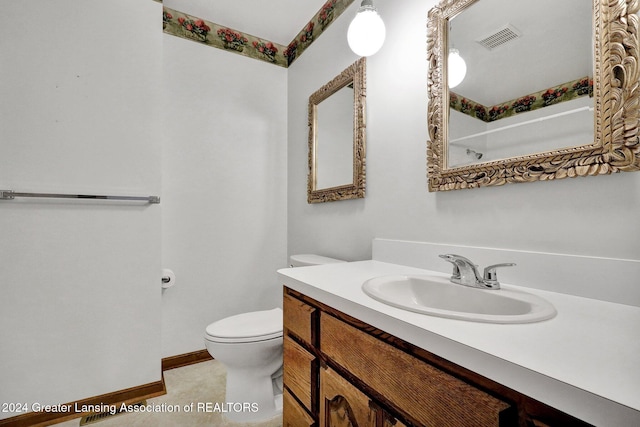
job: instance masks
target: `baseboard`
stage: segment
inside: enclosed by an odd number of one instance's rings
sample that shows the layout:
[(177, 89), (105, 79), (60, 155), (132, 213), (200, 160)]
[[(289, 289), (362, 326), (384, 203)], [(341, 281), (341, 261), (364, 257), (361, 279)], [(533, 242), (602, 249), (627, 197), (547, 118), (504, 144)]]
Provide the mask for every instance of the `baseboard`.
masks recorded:
[[(164, 375), (162, 380), (155, 382), (81, 400), (61, 405), (71, 409), (65, 412), (32, 412), (0, 420), (0, 427), (43, 427), (59, 423), (90, 414), (77, 412), (73, 409), (84, 406), (113, 405), (130, 404), (166, 394)], [(162, 371), (178, 368), (213, 359), (206, 349), (194, 352), (168, 357), (162, 359)]]
[(168, 370), (186, 366), (214, 359), (212, 357), (206, 349), (203, 350), (201, 350), (179, 355), (168, 357), (162, 359), (162, 368), (163, 372)]

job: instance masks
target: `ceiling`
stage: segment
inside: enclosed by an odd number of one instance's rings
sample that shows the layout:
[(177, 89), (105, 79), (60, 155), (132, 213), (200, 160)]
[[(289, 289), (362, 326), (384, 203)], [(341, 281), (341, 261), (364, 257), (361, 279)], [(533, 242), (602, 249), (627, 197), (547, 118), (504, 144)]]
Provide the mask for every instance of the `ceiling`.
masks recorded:
[(326, 0), (176, 0), (164, 0), (164, 5), (169, 8), (264, 39), (283, 45), (288, 45), (323, 6)]

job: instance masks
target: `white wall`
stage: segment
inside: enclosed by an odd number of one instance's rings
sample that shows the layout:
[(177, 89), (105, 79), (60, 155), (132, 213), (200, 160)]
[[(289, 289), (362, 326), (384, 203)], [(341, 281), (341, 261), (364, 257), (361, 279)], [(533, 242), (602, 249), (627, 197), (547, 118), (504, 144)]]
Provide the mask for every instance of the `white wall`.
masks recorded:
[(380, 0), (375, 3), (386, 24), (387, 39), (381, 51), (367, 60), (367, 193), (365, 199), (310, 205), (306, 204), (306, 101), (309, 95), (358, 58), (347, 49), (346, 29), (358, 6), (355, 2), (289, 69), (289, 206), (289, 253), (311, 252), (353, 260), (371, 258), (371, 238), (378, 237), (499, 248), (635, 259), (640, 259), (637, 213), (640, 208), (640, 173), (624, 173), (611, 175), (436, 193), (428, 193), (426, 178), (426, 142), (428, 138), (426, 120), (427, 98), (426, 25), (428, 10), (436, 4), (435, 0), (406, 0), (400, 5), (390, 0)]
[(164, 128), (162, 209), (163, 267), (173, 269), (177, 285), (164, 291), (162, 299), (162, 355), (166, 357), (204, 349), (204, 331), (208, 324), (230, 315), (281, 306), (281, 293), (275, 271), (286, 266), (286, 194), (287, 190), (286, 69), (169, 35), (164, 35)]
[[(160, 206), (137, 203), (19, 199), (0, 202), (0, 258), (2, 266), (0, 308), (0, 402), (63, 403), (160, 380)], [(160, 4), (150, 1), (104, 0), (32, 0), (28, 2), (3, 1), (0, 19), (0, 188), (21, 191), (140, 195), (160, 194), (160, 132), (158, 124), (161, 64)], [(0, 418), (10, 417), (12, 413), (0, 413)]]

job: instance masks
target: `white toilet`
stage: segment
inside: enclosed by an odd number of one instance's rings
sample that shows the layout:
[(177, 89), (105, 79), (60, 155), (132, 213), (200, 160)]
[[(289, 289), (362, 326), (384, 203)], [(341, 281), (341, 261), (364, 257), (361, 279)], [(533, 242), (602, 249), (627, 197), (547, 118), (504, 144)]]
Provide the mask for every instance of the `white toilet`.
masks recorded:
[(319, 265), (326, 264), (339, 263), (343, 263), (347, 261), (311, 254), (300, 254), (290, 256), (290, 267), (297, 267)]
[[(205, 334), (205, 345), (212, 357), (225, 365), (227, 370), (225, 407), (229, 410), (223, 414), (232, 421), (241, 422), (255, 422), (269, 419), (281, 413), (282, 409), (283, 323), (283, 309), (276, 308), (269, 310), (244, 313), (222, 319), (207, 326)], [(346, 261), (309, 254), (290, 256), (290, 263), (292, 267), (306, 266), (342, 262)]]

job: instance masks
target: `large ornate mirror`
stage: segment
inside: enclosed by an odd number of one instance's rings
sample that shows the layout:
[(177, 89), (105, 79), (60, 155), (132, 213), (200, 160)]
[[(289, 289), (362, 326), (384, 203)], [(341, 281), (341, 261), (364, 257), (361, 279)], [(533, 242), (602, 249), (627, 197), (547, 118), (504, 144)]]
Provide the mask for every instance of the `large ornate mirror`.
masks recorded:
[(640, 100), (638, 58), (638, 2), (599, 0), (444, 0), (430, 11), (428, 21), (429, 93), (428, 124), (430, 139), (427, 152), (429, 192), (522, 182), (640, 170)]
[(365, 128), (366, 66), (365, 58), (361, 58), (310, 96), (308, 109), (309, 119), (309, 168), (307, 192), (308, 203), (315, 203), (359, 198), (363, 198), (365, 193)]

